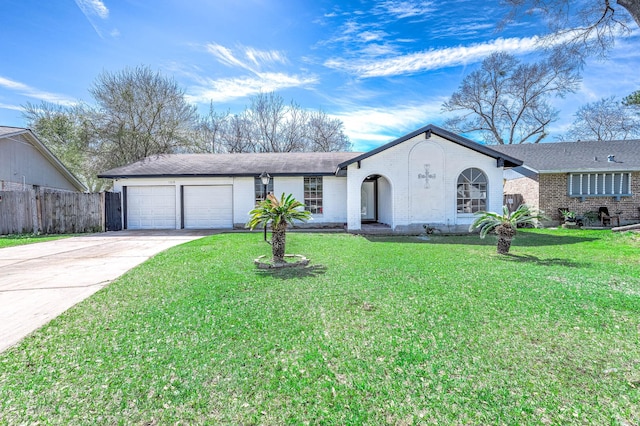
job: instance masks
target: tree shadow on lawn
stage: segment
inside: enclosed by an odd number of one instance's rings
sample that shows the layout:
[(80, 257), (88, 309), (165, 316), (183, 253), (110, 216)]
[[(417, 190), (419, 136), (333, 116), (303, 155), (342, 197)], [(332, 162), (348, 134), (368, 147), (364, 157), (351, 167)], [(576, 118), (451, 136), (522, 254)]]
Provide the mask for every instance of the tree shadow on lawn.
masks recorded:
[[(497, 237), (493, 234), (484, 239), (480, 239), (478, 234), (452, 235), (437, 235), (423, 236), (386, 236), (362, 235), (369, 241), (375, 243), (387, 243), (391, 242), (396, 243), (427, 244), (449, 244), (472, 245), (484, 246), (496, 244)], [(561, 235), (555, 235), (519, 232), (513, 240), (513, 245), (523, 247), (533, 247), (576, 244), (594, 241), (598, 238)]]
[(295, 268), (269, 269), (259, 269), (255, 272), (260, 276), (267, 276), (285, 280), (290, 279), (315, 277), (326, 273), (327, 267), (323, 265), (312, 265), (310, 266)]
[(556, 258), (540, 259), (539, 257), (531, 255), (523, 255), (508, 254), (504, 255), (500, 255), (498, 259), (509, 262), (526, 263), (531, 263), (536, 264), (542, 266), (561, 266), (575, 268), (587, 268), (591, 265), (583, 262), (578, 262), (568, 259)]

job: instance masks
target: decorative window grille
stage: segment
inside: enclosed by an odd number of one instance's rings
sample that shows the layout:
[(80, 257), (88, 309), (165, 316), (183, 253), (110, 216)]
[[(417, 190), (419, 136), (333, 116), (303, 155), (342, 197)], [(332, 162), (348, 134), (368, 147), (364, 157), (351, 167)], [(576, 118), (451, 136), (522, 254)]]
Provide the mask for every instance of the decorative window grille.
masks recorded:
[(568, 185), (568, 190), (569, 196), (580, 197), (611, 196), (618, 197), (632, 195), (631, 188), (631, 172), (615, 172), (613, 173), (575, 173), (569, 174)]
[(457, 213), (474, 213), (478, 211), (486, 211), (487, 205), (487, 177), (480, 169), (474, 168), (470, 168), (463, 171), (459, 176), (457, 182)]

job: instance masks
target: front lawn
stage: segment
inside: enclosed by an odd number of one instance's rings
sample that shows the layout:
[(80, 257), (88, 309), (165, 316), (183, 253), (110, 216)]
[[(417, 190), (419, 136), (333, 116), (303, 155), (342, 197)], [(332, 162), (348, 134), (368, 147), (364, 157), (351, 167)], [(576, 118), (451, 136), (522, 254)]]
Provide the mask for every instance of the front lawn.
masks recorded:
[(416, 238), (369, 238), (340, 234), (288, 234), (288, 252), (307, 255), (313, 263), (305, 271), (258, 272), (251, 260), (270, 251), (260, 233), (217, 235), (183, 245), (161, 253), (55, 320), (0, 357), (0, 424), (320, 424), (559, 424), (640, 424), (640, 240), (637, 234), (615, 234), (608, 231), (519, 231), (509, 256), (495, 255), (495, 238), (480, 240), (477, 236)]
[(10, 235), (0, 235), (0, 248), (16, 246), (48, 241), (64, 238), (67, 238), (74, 235), (64, 235), (60, 234), (52, 235), (26, 234), (14, 234)]

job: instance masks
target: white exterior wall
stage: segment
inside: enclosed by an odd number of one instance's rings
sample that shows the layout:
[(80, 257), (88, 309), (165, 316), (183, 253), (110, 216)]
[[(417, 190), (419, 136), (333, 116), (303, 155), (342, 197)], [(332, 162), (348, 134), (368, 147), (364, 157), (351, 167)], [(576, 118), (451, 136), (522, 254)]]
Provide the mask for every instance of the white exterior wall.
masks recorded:
[[(323, 214), (316, 214), (312, 215), (313, 219), (308, 222), (308, 226), (336, 224), (342, 224), (346, 222), (346, 192), (347, 178), (343, 177), (323, 176)], [(282, 177), (276, 176), (274, 179), (274, 192), (277, 197), (281, 197), (282, 193), (288, 194), (292, 194), (294, 198), (304, 204), (304, 177), (300, 176), (288, 177)]]
[(294, 198), (304, 204), (304, 196), (303, 177), (299, 176), (290, 177), (278, 176), (273, 178), (274, 191), (274, 195), (279, 199), (284, 192), (285, 195), (292, 194)]
[(448, 198), (447, 202), (450, 209), (450, 213), (455, 219), (455, 224), (462, 230), (466, 230), (473, 221), (475, 216), (471, 213), (457, 213), (457, 191), (457, 179), (460, 173), (466, 169), (475, 167), (483, 171), (487, 177), (488, 182), (487, 193), (487, 211), (502, 213), (503, 199), (503, 167), (497, 167), (497, 159), (489, 157), (455, 144), (451, 144), (451, 154), (453, 161), (450, 161), (450, 172), (448, 176), (447, 188), (451, 188), (447, 191)]
[(233, 218), (234, 228), (243, 228), (249, 219), (249, 213), (255, 206), (255, 194), (254, 177), (235, 177), (233, 185)]
[(315, 215), (311, 225), (314, 223), (341, 224), (346, 223), (347, 217), (346, 192), (347, 190), (347, 177), (323, 176), (323, 215)]
[[(391, 226), (393, 223), (393, 208), (392, 210), (393, 202), (389, 203), (379, 203), (378, 210), (378, 222)], [(386, 179), (379, 179), (378, 184), (378, 191), (380, 200), (393, 200), (392, 188), (390, 182)]]
[[(434, 134), (426, 140), (424, 133), (362, 160), (359, 168), (357, 162), (348, 166), (347, 177), (323, 176), (323, 214), (313, 215), (313, 219), (307, 226), (332, 226), (346, 223), (349, 230), (361, 230), (361, 184), (369, 175), (378, 175), (378, 221), (389, 225), (396, 232), (421, 232), (424, 224), (447, 232), (465, 231), (474, 218), (473, 214), (457, 214), (457, 179), (461, 172), (469, 168), (479, 168), (488, 178), (487, 207), (489, 211), (501, 212), (503, 188), (503, 169), (498, 167), (495, 158), (485, 155)], [(179, 229), (181, 224), (180, 185), (233, 185), (231, 202), (234, 227), (242, 228), (249, 218), (248, 213), (254, 207), (255, 199), (254, 177), (227, 177), (215, 178), (181, 177), (177, 178), (138, 178), (116, 179), (113, 191), (121, 192), (123, 186), (148, 185), (175, 185), (176, 200), (175, 227)], [(279, 197), (282, 193), (291, 194), (300, 202), (304, 202), (304, 176), (274, 176), (274, 194)]]
[[(361, 230), (360, 207), (360, 190), (363, 180), (370, 175), (380, 175), (386, 179), (379, 179), (379, 221), (390, 225), (394, 231), (421, 230), (424, 224), (437, 227), (445, 231), (460, 231), (467, 228), (473, 220), (473, 214), (456, 214), (457, 178), (462, 171), (471, 167), (480, 168), (488, 177), (487, 209), (500, 212), (502, 204), (502, 168), (496, 167), (496, 158), (489, 157), (433, 134), (430, 139), (425, 139), (424, 133), (361, 161), (360, 169), (356, 162), (348, 166), (347, 203), (348, 209), (347, 214), (348, 230)], [(391, 197), (391, 205), (386, 205), (384, 197)], [(429, 177), (427, 187), (426, 173)], [(428, 174), (425, 165), (429, 166)]]
[[(113, 191), (122, 193), (123, 186), (174, 186), (176, 195), (175, 210), (175, 229), (180, 229), (182, 222), (180, 202), (180, 187), (196, 185), (233, 185), (231, 204), (233, 209), (233, 224), (235, 228), (243, 228), (249, 219), (249, 212), (255, 207), (255, 190), (253, 177), (205, 177), (201, 178), (193, 177), (179, 177), (177, 178), (137, 178), (115, 179)], [(335, 224), (342, 224), (346, 222), (346, 177), (323, 176), (323, 215), (313, 215), (313, 219), (307, 226)], [(279, 197), (282, 193), (291, 194), (300, 202), (304, 202), (304, 181), (302, 176), (288, 177), (275, 176), (274, 181), (274, 194)]]
[[(174, 186), (176, 199), (175, 206), (175, 229), (180, 229), (182, 224), (181, 207), (181, 194), (180, 187), (184, 185), (234, 185), (234, 191), (233, 198), (235, 198), (235, 191), (234, 178), (229, 177), (221, 178), (200, 178), (179, 177), (175, 178), (138, 178), (116, 179), (114, 183), (113, 191), (122, 193), (123, 186)], [(233, 215), (235, 221), (237, 211), (234, 204)], [(123, 210), (123, 222), (124, 220), (124, 208)], [(121, 201), (124, 203), (124, 196)], [(234, 200), (229, 200), (232, 204)]]

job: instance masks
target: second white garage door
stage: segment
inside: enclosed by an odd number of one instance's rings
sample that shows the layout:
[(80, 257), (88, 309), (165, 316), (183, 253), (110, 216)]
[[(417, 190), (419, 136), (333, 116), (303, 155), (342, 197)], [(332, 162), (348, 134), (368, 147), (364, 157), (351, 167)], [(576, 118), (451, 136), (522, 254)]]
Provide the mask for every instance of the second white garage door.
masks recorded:
[(183, 186), (184, 228), (189, 229), (221, 229), (233, 227), (232, 190), (232, 185), (218, 185), (214, 186)]

